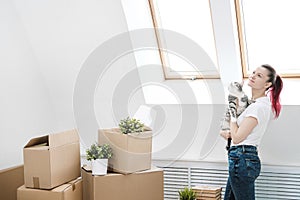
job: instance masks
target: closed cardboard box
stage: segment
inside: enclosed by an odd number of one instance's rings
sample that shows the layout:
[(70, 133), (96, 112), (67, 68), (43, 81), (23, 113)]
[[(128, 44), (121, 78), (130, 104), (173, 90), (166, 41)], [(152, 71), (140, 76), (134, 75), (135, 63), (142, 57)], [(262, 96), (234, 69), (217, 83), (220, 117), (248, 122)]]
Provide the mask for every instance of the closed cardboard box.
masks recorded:
[(17, 200), (17, 188), (24, 184), (24, 172), (23, 165), (19, 165), (21, 166), (12, 167), (7, 169), (0, 170), (0, 200)]
[(132, 173), (144, 170), (147, 170), (151, 168), (152, 148), (152, 132), (150, 128), (147, 128), (145, 131), (138, 134), (122, 134), (119, 128), (113, 128), (109, 129), (98, 129), (98, 143), (101, 144), (107, 143), (112, 147), (113, 151), (113, 157), (109, 159), (109, 169), (112, 171), (121, 173), (125, 174)]
[(25, 187), (41, 189), (51, 189), (55, 187), (75, 179), (80, 176), (80, 149), (79, 138), (78, 134), (76, 130), (70, 130), (64, 132), (53, 134), (31, 139), (26, 145), (23, 150), (24, 166), (24, 177)]
[(59, 186), (51, 190), (37, 189), (30, 188), (26, 188), (24, 185), (18, 188), (17, 193), (17, 200), (82, 200), (82, 180), (83, 179), (79, 178), (77, 179), (72, 181), (65, 184)]
[(163, 200), (164, 198), (163, 189), (164, 191), (163, 174), (163, 170), (157, 168), (135, 173), (129, 174), (109, 173), (104, 176), (93, 176), (90, 171), (83, 168), (82, 170), (83, 188), (83, 200), (142, 200)]

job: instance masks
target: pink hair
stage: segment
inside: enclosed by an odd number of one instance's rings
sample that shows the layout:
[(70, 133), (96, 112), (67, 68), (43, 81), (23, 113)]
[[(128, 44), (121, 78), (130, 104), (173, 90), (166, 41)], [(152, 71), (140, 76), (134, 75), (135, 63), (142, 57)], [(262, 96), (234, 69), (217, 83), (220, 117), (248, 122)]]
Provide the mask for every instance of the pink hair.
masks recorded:
[(276, 73), (275, 69), (269, 65), (263, 65), (261, 66), (269, 70), (269, 80), (267, 80), (273, 84), (268, 88), (270, 93), (270, 97), (272, 105), (272, 109), (275, 115), (275, 118), (278, 118), (281, 111), (280, 97), (280, 93), (281, 93), (283, 87), (283, 83), (281, 77), (277, 74)]

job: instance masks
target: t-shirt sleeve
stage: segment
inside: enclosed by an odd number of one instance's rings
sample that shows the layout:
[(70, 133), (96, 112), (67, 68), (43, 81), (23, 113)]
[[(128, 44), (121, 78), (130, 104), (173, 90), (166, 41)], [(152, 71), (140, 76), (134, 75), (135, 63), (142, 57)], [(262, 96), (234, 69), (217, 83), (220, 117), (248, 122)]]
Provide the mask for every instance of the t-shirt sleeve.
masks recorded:
[(264, 112), (263, 108), (261, 106), (253, 104), (252, 104), (247, 108), (247, 112), (245, 116), (246, 117), (252, 117), (257, 119), (258, 123), (261, 123), (259, 122), (263, 119), (261, 119), (263, 115), (262, 116), (262, 112)]

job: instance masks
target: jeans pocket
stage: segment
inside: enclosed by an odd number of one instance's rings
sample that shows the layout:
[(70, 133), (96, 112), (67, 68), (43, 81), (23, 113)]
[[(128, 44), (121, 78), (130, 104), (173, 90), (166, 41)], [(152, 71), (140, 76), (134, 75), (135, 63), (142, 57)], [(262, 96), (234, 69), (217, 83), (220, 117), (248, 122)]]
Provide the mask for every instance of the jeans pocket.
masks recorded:
[(260, 173), (261, 167), (260, 159), (258, 157), (254, 158), (256, 157), (252, 158), (247, 158), (245, 159), (247, 170), (248, 177), (251, 179), (255, 179), (254, 180), (258, 177)]
[(238, 173), (239, 163), (239, 159), (240, 161), (239, 157), (231, 156), (230, 155), (228, 160), (229, 166), (229, 172), (231, 176), (237, 175)]

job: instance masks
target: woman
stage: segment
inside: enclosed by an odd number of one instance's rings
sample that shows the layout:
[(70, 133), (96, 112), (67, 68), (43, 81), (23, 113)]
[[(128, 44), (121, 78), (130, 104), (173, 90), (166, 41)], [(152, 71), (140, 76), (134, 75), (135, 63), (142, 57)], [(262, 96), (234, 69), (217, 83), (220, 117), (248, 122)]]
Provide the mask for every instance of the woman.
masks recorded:
[[(229, 175), (226, 188), (224, 200), (255, 200), (255, 187), (254, 182), (260, 173), (261, 165), (260, 160), (258, 156), (257, 147), (259, 144), (263, 135), (267, 128), (269, 120), (274, 117), (276, 118), (279, 116), (281, 109), (279, 99), (283, 84), (280, 76), (276, 74), (274, 68), (269, 65), (262, 65), (255, 70), (249, 78), (248, 84), (251, 88), (252, 94), (252, 98), (255, 102), (249, 105), (243, 113), (236, 119), (235, 110), (231, 108), (231, 114), (230, 131), (221, 131), (220, 133), (225, 139), (232, 138), (232, 145), (229, 150), (228, 153)], [(272, 116), (272, 110), (274, 115)]]

